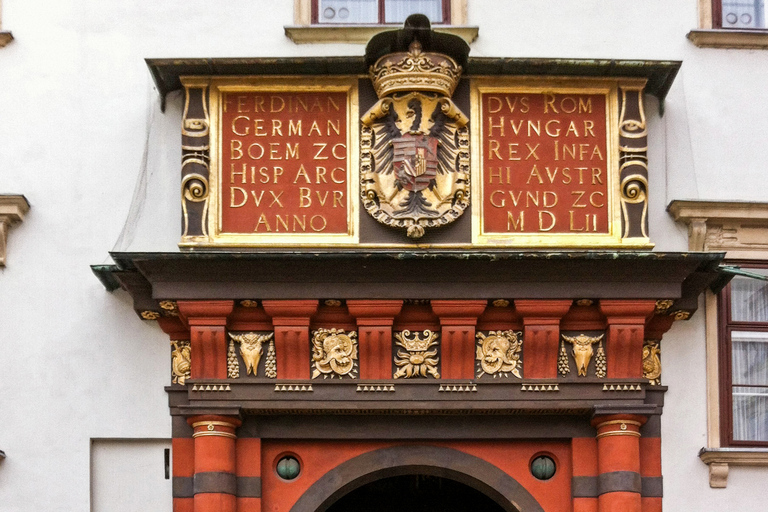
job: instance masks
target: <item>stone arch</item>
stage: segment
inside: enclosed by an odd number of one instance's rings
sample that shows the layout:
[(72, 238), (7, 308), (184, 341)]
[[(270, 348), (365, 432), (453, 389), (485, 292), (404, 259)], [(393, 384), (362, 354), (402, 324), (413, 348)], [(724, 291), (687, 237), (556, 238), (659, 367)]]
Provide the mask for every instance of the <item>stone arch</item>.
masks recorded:
[(339, 498), (364, 485), (383, 478), (412, 474), (423, 474), (451, 479), (469, 486), (483, 493), (495, 501), (507, 512), (544, 512), (543, 508), (527, 490), (513, 478), (494, 465), (477, 457), (450, 448), (431, 446), (399, 446), (375, 450), (358, 456), (341, 464), (327, 473), (311, 486), (292, 507), (291, 512), (324, 512)]

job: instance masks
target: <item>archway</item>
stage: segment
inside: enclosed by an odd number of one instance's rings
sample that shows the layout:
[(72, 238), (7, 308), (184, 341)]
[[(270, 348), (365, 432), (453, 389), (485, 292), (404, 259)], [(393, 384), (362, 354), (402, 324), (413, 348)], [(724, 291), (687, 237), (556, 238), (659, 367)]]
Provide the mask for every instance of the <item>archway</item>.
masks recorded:
[(545, 512), (541, 506), (525, 488), (499, 468), (477, 457), (449, 448), (430, 446), (396, 446), (372, 451), (358, 456), (338, 466), (327, 473), (311, 486), (292, 507), (291, 512), (332, 512), (332, 506), (345, 496), (370, 483), (389, 478), (410, 475), (434, 477), (462, 484), (484, 495), (497, 505), (497, 509), (506, 512)]
[(453, 480), (436, 476), (414, 474), (388, 477), (364, 485), (343, 496), (328, 508), (326, 512), (358, 512), (362, 510), (369, 512), (388, 512), (403, 510), (426, 512), (504, 512), (503, 508), (488, 496), (469, 486)]

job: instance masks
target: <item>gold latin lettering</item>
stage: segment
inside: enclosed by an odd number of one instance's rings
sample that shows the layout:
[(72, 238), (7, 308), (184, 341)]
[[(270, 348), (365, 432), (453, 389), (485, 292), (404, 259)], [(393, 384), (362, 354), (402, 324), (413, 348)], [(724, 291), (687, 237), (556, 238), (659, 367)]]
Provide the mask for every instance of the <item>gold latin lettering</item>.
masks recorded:
[(231, 164), (231, 176), (230, 183), (235, 183), (235, 176), (240, 175), (242, 184), (246, 183), (247, 164), (242, 164), (242, 171), (236, 171), (234, 162)]
[(509, 157), (508, 160), (518, 161), (523, 159), (521, 157), (517, 156), (517, 153), (519, 144), (517, 143), (509, 143), (508, 146), (509, 153)]
[(488, 113), (496, 113), (500, 111), (503, 105), (501, 99), (495, 96), (488, 96)]
[(329, 157), (327, 156), (320, 156), (323, 151), (327, 146), (327, 144), (325, 143), (314, 143), (313, 146), (317, 148), (319, 148), (317, 152), (314, 157), (315, 160), (322, 160), (329, 159)]
[[(342, 160), (346, 159), (346, 145), (343, 143), (339, 143), (335, 145), (334, 145), (332, 149), (332, 153), (334, 157), (338, 160)], [(341, 156), (337, 155), (337, 149), (339, 149), (339, 147), (342, 151)]]
[[(274, 95), (270, 97), (270, 112), (274, 113), (281, 112), (285, 107), (285, 101), (282, 97)], [(279, 100), (279, 108), (276, 107), (276, 100)]]
[(602, 170), (599, 168), (592, 168), (592, 183), (593, 185), (598, 184), (602, 184), (602, 180), (601, 176)]
[(499, 123), (495, 125), (493, 123), (492, 117), (488, 118), (489, 126), (488, 137), (493, 136), (493, 129), (495, 128), (499, 128), (501, 138), (502, 137), (504, 137), (504, 118), (503, 115), (500, 119)]
[(237, 112), (240, 113), (248, 112), (249, 111), (246, 107), (245, 103), (247, 98), (245, 98), (247, 97), (242, 95), (237, 97)]
[(288, 136), (296, 135), (301, 136), (302, 134), (302, 120), (297, 120), (294, 124), (294, 120), (289, 120), (288, 132)]
[(541, 144), (539, 143), (532, 147), (529, 143), (526, 143), (526, 147), (527, 147), (529, 152), (527, 156), (526, 155), (526, 160), (528, 160), (532, 155), (536, 160), (540, 159), (536, 153), (536, 151), (539, 147)]
[(272, 134), (273, 138), (276, 134), (281, 137), (283, 136), (282, 131), (282, 120), (272, 119)]
[(585, 195), (586, 191), (572, 191), (572, 196), (576, 196), (573, 202), (572, 207), (584, 208), (588, 205), (580, 203), (581, 199)]
[[(327, 221), (324, 216), (320, 215), (314, 215), (310, 220), (310, 226), (313, 231), (319, 232), (325, 230), (327, 225)], [(321, 223), (320, 227), (315, 226), (317, 218)]]
[(339, 171), (343, 173), (346, 173), (346, 169), (339, 167), (335, 167), (331, 172), (331, 179), (333, 183), (340, 184), (345, 183), (345, 176), (339, 180), (336, 179), (336, 171)]
[(512, 212), (508, 211), (507, 220), (507, 230), (510, 231), (515, 230), (524, 231), (524, 211), (520, 211), (517, 219), (516, 220)]
[(274, 206), (275, 202), (276, 204), (277, 202), (278, 206), (283, 207), (284, 206), (280, 200), (280, 198), (284, 192), (285, 191), (281, 191), (277, 194), (275, 194), (275, 192), (270, 190), (270, 192), (273, 198), (272, 202), (270, 205), (270, 207)]
[[(257, 160), (262, 159), (265, 153), (265, 148), (261, 144), (257, 143), (253, 143), (248, 146), (247, 152), (250, 159)], [(256, 147), (259, 151), (258, 156), (254, 156), (252, 151)]]
[(254, 231), (258, 231), (260, 226), (263, 224), (264, 225), (267, 232), (271, 232), (271, 228), (269, 224), (265, 214), (263, 212), (260, 216), (255, 228)]
[(236, 135), (241, 136), (247, 136), (249, 133), (249, 128), (248, 124), (244, 124), (244, 132), (239, 132), (237, 128), (236, 123), (240, 120), (244, 120), (248, 121), (250, 119), (246, 116), (238, 116), (233, 119), (231, 127), (231, 131)]
[(254, 135), (257, 136), (267, 136), (268, 134), (266, 130), (263, 125), (264, 123), (264, 119), (255, 119), (254, 122)]
[[(490, 198), (489, 200), (491, 205), (497, 208), (503, 208), (505, 205), (505, 199), (503, 191), (499, 190), (495, 190), (490, 194)], [(499, 201), (495, 199), (495, 194), (501, 194), (501, 198), (500, 202), (496, 202)]]
[(489, 184), (492, 184), (493, 182), (494, 177), (498, 177), (499, 181), (499, 185), (500, 184), (502, 183), (501, 168), (502, 167), (498, 167), (498, 172), (493, 172), (493, 168), (489, 168), (490, 173), (489, 180)]
[(552, 208), (556, 206), (558, 201), (558, 195), (553, 191), (543, 191), (543, 204), (545, 208)]
[(304, 187), (300, 187), (299, 191), (300, 197), (300, 201), (299, 208), (307, 208), (311, 206), (311, 189)]
[(333, 194), (333, 206), (334, 208), (338, 205), (343, 208), (344, 206), (343, 201), (342, 203), (343, 195), (343, 191), (341, 191), (335, 190)]
[(317, 132), (318, 137), (319, 136), (323, 136), (322, 135), (319, 128), (318, 122), (315, 119), (312, 124), (308, 134), (308, 136), (312, 136), (313, 132)]
[(236, 139), (232, 139), (230, 145), (230, 158), (233, 160), (237, 160), (243, 157), (242, 145), (242, 141)]
[(489, 140), (489, 151), (488, 158), (489, 160), (493, 158), (493, 154), (495, 153), (497, 158), (502, 161), (502, 158), (499, 153), (500, 145), (499, 141), (495, 140)]
[[(601, 207), (605, 206), (604, 198), (604, 194), (600, 191), (596, 191), (591, 194), (590, 193), (590, 198), (589, 200), (591, 205), (597, 208), (601, 208)], [(596, 195), (603, 199), (600, 204), (597, 203), (595, 199)]]
[[(556, 222), (556, 218), (554, 214), (548, 211), (544, 210), (539, 210), (538, 214), (539, 220), (539, 231), (548, 231), (552, 230), (555, 226)], [(550, 225), (545, 228), (544, 225), (545, 220), (544, 216), (546, 215), (549, 216)]]
[[(245, 205), (247, 201), (248, 196), (245, 190), (239, 187), (230, 187), (230, 208), (239, 208)], [(235, 193), (236, 191), (242, 194), (243, 198), (238, 204), (236, 204)]]
[(299, 178), (299, 177), (303, 177), (306, 183), (311, 183), (311, 181), (306, 170), (303, 165), (304, 164), (301, 164), (299, 169), (293, 182), (293, 184), (296, 184)]

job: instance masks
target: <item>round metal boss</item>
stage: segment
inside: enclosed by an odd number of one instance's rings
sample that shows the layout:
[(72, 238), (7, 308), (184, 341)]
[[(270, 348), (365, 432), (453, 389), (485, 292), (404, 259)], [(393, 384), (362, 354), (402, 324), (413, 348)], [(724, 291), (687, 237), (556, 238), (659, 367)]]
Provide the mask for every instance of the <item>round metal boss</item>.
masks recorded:
[(297, 459), (291, 456), (285, 456), (280, 459), (277, 464), (276, 469), (278, 476), (285, 480), (294, 480), (299, 474), (301, 469), (300, 464)]
[(556, 466), (554, 461), (551, 457), (545, 456), (539, 456), (532, 461), (530, 467), (531, 472), (534, 477), (540, 480), (547, 480), (553, 477), (556, 471)]

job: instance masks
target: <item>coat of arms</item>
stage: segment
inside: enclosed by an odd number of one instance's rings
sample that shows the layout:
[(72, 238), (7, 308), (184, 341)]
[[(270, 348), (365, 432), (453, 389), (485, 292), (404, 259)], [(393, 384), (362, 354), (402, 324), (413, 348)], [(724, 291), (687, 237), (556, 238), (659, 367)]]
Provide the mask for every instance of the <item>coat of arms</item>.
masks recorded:
[(361, 181), (363, 206), (379, 222), (394, 227), (406, 228), (408, 237), (417, 239), (424, 235), (425, 228), (442, 226), (456, 220), (469, 205), (469, 144), (468, 117), (452, 102), (451, 97), (463, 70), (450, 56), (440, 53), (424, 52), (419, 41), (414, 39), (407, 52), (391, 53), (380, 58), (371, 68), (371, 75), (379, 100), (362, 118), (361, 151)]

